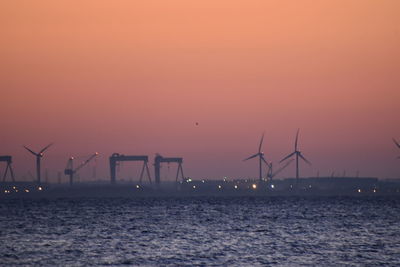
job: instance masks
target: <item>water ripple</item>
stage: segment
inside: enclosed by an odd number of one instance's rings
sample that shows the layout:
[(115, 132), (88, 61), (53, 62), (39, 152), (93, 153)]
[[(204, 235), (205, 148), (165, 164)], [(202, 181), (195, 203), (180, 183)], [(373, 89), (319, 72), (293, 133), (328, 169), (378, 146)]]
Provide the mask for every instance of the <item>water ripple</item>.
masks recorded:
[(291, 266), (341, 265), (354, 266), (400, 265), (400, 200), (392, 198), (343, 198), (247, 197), (227, 198), (154, 198), (132, 199), (69, 199), (47, 200), (5, 200), (0, 203), (0, 254), (2, 265), (41, 265), (52, 266), (59, 265), (138, 266), (263, 266), (268, 265)]

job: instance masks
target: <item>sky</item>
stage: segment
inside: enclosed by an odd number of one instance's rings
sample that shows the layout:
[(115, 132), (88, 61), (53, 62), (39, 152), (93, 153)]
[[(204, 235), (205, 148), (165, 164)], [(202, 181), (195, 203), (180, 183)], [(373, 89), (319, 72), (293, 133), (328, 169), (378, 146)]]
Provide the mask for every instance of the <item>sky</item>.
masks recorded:
[[(400, 178), (400, 152), (391, 139), (400, 140), (400, 28), (400, 1), (341, 0), (337, 1), (208, 0), (84, 1), (12, 1), (0, 0), (0, 111), (1, 115), (0, 154), (13, 156), (13, 166), (18, 179), (29, 180), (35, 172), (35, 159), (21, 145), (37, 150), (54, 141), (41, 162), (51, 181), (55, 181), (57, 173), (62, 172), (70, 156), (76, 156), (81, 161), (94, 152), (101, 153), (95, 162), (80, 173), (89, 180), (96, 164), (96, 179), (109, 179), (108, 157), (115, 152), (128, 155), (149, 155), (151, 163), (156, 153), (166, 156), (184, 157), (184, 175), (199, 179), (258, 177), (258, 160), (242, 161), (257, 151), (260, 138), (265, 131), (263, 151), (267, 160), (276, 163), (293, 150), (296, 131), (300, 127), (299, 148), (312, 165), (300, 164), (300, 176), (326, 176), (344, 174), (388, 178)], [(138, 179), (141, 163), (124, 163), (118, 176), (124, 179)], [(161, 179), (173, 180), (177, 166), (163, 167)], [(279, 177), (294, 177), (295, 169), (291, 164)], [(5, 164), (0, 164), (0, 172), (5, 171)]]

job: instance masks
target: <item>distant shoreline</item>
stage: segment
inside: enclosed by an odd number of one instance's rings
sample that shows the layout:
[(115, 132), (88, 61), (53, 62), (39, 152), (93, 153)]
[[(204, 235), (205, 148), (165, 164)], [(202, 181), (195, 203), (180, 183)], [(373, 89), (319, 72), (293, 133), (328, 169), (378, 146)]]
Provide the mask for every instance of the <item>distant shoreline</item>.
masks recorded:
[(271, 182), (266, 182), (258, 183), (254, 180), (221, 181), (213, 180), (206, 181), (202, 180), (198, 181), (187, 180), (178, 184), (166, 182), (158, 186), (153, 185), (125, 184), (119, 184), (111, 185), (106, 183), (102, 184), (78, 184), (71, 186), (64, 184), (60, 185), (56, 184), (45, 184), (39, 185), (35, 183), (18, 182), (16, 183), (0, 183), (0, 199), (37, 199), (44, 198), (48, 199), (61, 198), (119, 198), (174, 197), (279, 197), (295, 197), (354, 196), (358, 197), (367, 196), (373, 197), (378, 196), (391, 196), (400, 197), (400, 182), (394, 181), (379, 181), (373, 178), (364, 178), (341, 180), (346, 178), (309, 178), (307, 179), (301, 179), (296, 189), (294, 179), (278, 180)]

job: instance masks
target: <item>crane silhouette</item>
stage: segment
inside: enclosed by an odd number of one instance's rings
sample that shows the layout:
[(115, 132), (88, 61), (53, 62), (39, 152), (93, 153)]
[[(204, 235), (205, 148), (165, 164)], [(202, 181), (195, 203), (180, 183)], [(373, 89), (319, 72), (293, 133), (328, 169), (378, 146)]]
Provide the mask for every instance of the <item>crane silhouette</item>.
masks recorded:
[(6, 169), (3, 176), (3, 181), (4, 183), (8, 172), (9, 170), (10, 172), (11, 178), (14, 183), (15, 181), (13, 170), (11, 165), (12, 161), (12, 156), (8, 156), (8, 155), (6, 156), (0, 156), (0, 162), (6, 162), (7, 164)]
[(272, 181), (273, 178), (287, 167), (295, 160), (293, 159), (291, 159), (288, 161), (282, 166), (277, 170), (274, 173), (273, 168), (273, 164), (271, 161), (269, 164), (269, 169), (267, 175), (267, 179), (270, 181)]
[(70, 157), (69, 161), (68, 159), (66, 170), (65, 168), (64, 173), (65, 175), (69, 175), (70, 181), (70, 186), (74, 185), (73, 184), (73, 177), (75, 173), (86, 165), (99, 154), (98, 153), (97, 151), (96, 153), (92, 154), (88, 159), (83, 162), (77, 167), (74, 169), (73, 167), (73, 163), (74, 157)]

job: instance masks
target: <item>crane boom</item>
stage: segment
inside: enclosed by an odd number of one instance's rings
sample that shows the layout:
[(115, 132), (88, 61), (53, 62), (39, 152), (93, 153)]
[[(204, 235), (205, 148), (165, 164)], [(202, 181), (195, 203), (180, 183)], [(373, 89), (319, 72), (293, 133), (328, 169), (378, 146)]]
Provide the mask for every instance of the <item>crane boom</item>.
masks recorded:
[(88, 158), (87, 160), (82, 163), (76, 168), (73, 171), (73, 173), (77, 173), (76, 172), (87, 164), (94, 158), (99, 154), (97, 152), (95, 153)]
[(272, 174), (271, 177), (272, 178), (274, 177), (282, 171), (287, 167), (291, 164), (290, 163), (295, 159), (292, 159), (290, 160), (283, 166)]
[(94, 158), (99, 154), (97, 152), (92, 155), (85, 161), (78, 166), (77, 168), (73, 169), (73, 160), (74, 158), (72, 157), (68, 160), (66, 168), (64, 171), (65, 175), (68, 175), (70, 179), (70, 184), (72, 187), (73, 181), (73, 177), (76, 172), (87, 164)]

